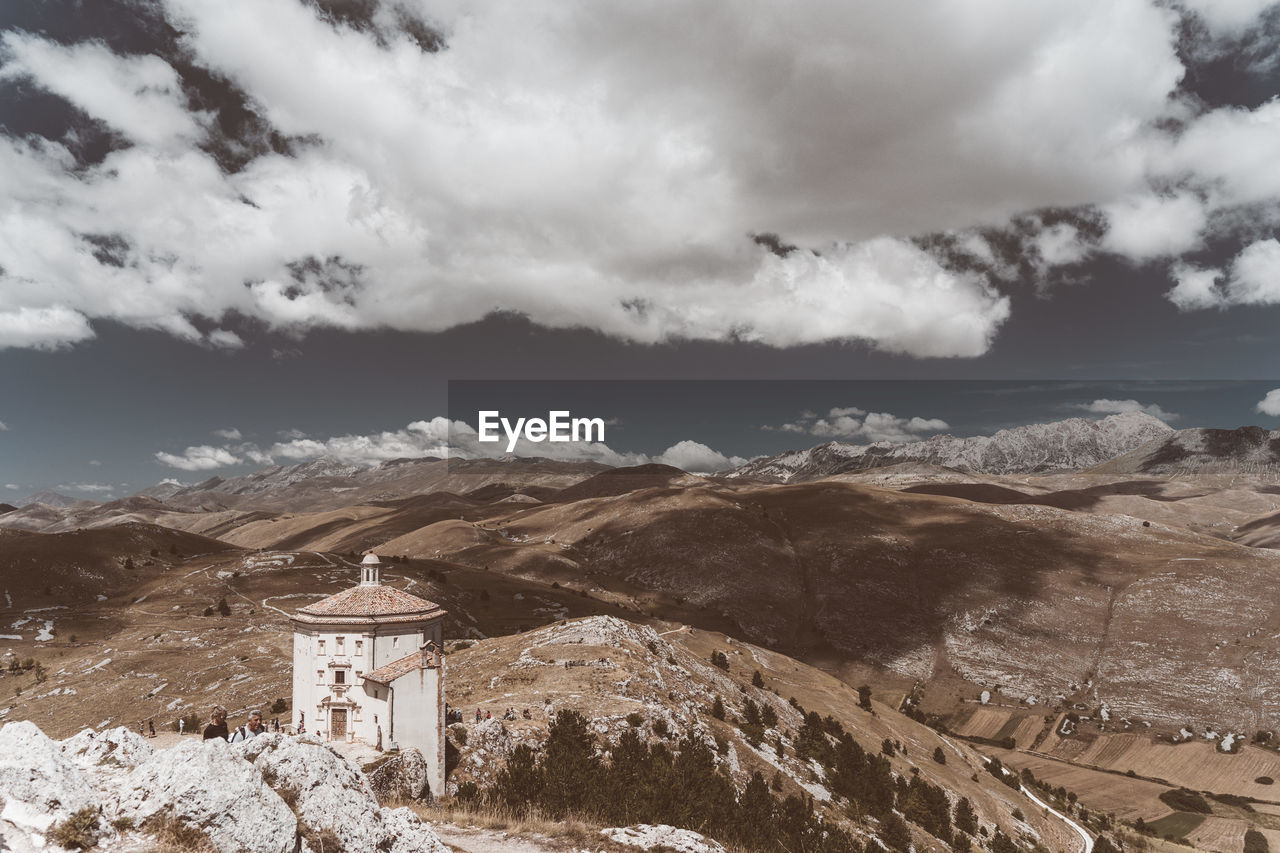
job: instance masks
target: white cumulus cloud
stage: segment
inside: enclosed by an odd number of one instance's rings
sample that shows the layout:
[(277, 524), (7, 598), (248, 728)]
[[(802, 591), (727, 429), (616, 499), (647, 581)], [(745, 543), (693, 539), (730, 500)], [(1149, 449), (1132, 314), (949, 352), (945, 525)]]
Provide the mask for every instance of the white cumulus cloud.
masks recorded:
[(1256, 404), (1256, 410), (1260, 413), (1272, 416), (1280, 416), (1280, 389), (1273, 389), (1267, 393), (1263, 399)]
[[(954, 270), (911, 240), (922, 235), (1006, 224), (1027, 211), (1085, 206), (1104, 212), (1101, 240), (1068, 223), (1036, 224), (1025, 245), (1045, 267), (1078, 263), (1100, 249), (1142, 260), (1192, 248), (1215, 212), (1280, 198), (1279, 103), (1198, 113), (1179, 97), (1178, 9), (1148, 0), (989, 0), (980, 8), (941, 4), (922, 14), (906, 5), (807, 2), (752, 8), (687, 2), (545, 4), (495, 0), (418, 9), (443, 36), (448, 49), (429, 54), (392, 25), (379, 34), (333, 25), (299, 0), (164, 0), (188, 61), (243, 88), (255, 112), (282, 134), (305, 140), (291, 156), (271, 151), (229, 174), (205, 150), (217, 123), (189, 106), (177, 71), (156, 55), (121, 56), (94, 40), (67, 46), (28, 33), (3, 37), (0, 78), (62, 97), (131, 143), (82, 170), (64, 144), (0, 138), (0, 347), (59, 347), (89, 339), (99, 317), (224, 349), (245, 346), (232, 316), (293, 332), (317, 328), (437, 331), (508, 311), (553, 328), (586, 327), (628, 341), (745, 340), (780, 347), (856, 339), (884, 351), (923, 357), (970, 357), (984, 354), (1010, 314), (1010, 301), (995, 287), (1008, 273), (994, 258), (987, 270)], [(1214, 27), (1238, 30), (1261, 13), (1258, 2), (1232, 0), (1228, 8), (1187, 0)], [(780, 257), (749, 238), (767, 231), (800, 248)], [(970, 236), (963, 244), (980, 260), (984, 246)]]
[(1166, 422), (1178, 419), (1180, 415), (1166, 411), (1156, 403), (1145, 404), (1133, 399), (1116, 400), (1100, 398), (1088, 403), (1077, 404), (1077, 408), (1093, 413), (1106, 415), (1139, 412), (1145, 413)]
[(747, 460), (741, 457), (728, 457), (706, 445), (692, 440), (683, 440), (668, 448), (662, 453), (652, 458), (654, 462), (679, 468), (692, 473), (713, 473), (723, 471), (744, 464)]
[(243, 460), (224, 448), (207, 445), (188, 446), (181, 454), (173, 454), (165, 452), (155, 452), (154, 457), (165, 465), (187, 471), (211, 470), (240, 464)]
[(902, 417), (888, 413), (869, 412), (857, 407), (834, 407), (829, 410), (825, 417), (818, 417), (814, 412), (805, 412), (796, 420), (777, 427), (767, 426), (763, 429), (808, 434), (820, 437), (855, 441), (904, 443), (918, 441), (926, 434), (939, 432), (949, 429), (949, 424), (938, 418)]

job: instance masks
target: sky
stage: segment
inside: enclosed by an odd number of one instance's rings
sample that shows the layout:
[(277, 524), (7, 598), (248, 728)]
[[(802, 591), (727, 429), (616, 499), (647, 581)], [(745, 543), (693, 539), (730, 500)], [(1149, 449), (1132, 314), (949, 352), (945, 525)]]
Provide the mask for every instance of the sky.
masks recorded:
[[(431, 445), (420, 425), (451, 417), (449, 380), (593, 380), (599, 407), (623, 410), (604, 389), (625, 380), (737, 380), (687, 396), (626, 385), (647, 414), (621, 414), (614, 450), (664, 460), (693, 448), (703, 461), (770, 453), (824, 437), (761, 428), (843, 409), (849, 441), (888, 435), (903, 441), (1127, 407), (1175, 415), (1172, 426), (1280, 426), (1280, 340), (1280, 5), (1256, 0), (1145, 0), (754, 4), (388, 0), (28, 1), (0, 5), (0, 501), (51, 486), (80, 497), (117, 497), (169, 477), (188, 481), (337, 452), (365, 465)], [(967, 390), (976, 379), (1059, 385), (1040, 403), (992, 409)], [(845, 380), (793, 395), (758, 380)], [(777, 406), (734, 408), (731, 388), (753, 401), (764, 389)], [(699, 415), (701, 396), (736, 418)]]

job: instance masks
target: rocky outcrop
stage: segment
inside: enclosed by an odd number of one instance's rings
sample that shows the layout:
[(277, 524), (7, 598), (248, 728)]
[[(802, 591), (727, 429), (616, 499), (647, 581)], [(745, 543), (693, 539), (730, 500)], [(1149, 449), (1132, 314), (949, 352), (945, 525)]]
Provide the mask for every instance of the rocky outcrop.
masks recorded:
[(640, 824), (635, 826), (604, 829), (600, 832), (614, 842), (647, 850), (656, 849), (680, 851), (678, 853), (723, 853), (724, 849), (720, 844), (691, 830), (677, 828), (667, 825), (652, 825)]
[(86, 728), (60, 744), (61, 752), (84, 770), (101, 771), (111, 768), (132, 768), (145, 761), (155, 753), (147, 741), (131, 729), (122, 726), (101, 732)]
[(390, 802), (406, 800), (416, 800), (430, 797), (432, 793), (429, 789), (427, 763), (418, 749), (409, 748), (388, 759), (376, 767), (368, 776), (369, 783), (379, 802)]
[(346, 850), (443, 853), (446, 849), (411, 810), (381, 808), (369, 783), (356, 765), (316, 740), (269, 733), (242, 744), (188, 739), (171, 749), (157, 751), (131, 731), (121, 728), (103, 732), (85, 730), (61, 743), (51, 740), (29, 721), (0, 727), (0, 850), (44, 849), (52, 825), (85, 808), (95, 812), (100, 849), (148, 848), (156, 833), (180, 828), (185, 837), (205, 839), (211, 848), (228, 853), (290, 853), (337, 845)]
[(129, 819), (137, 826), (146, 826), (171, 819), (202, 832), (218, 850), (252, 853), (293, 853), (297, 820), (286, 802), (268, 785), (260, 771), (238, 754), (238, 750), (220, 739), (199, 742), (193, 739), (156, 754), (125, 776), (107, 813)]
[(63, 754), (60, 744), (50, 739), (33, 722), (10, 722), (0, 729), (0, 800), (4, 801), (0, 818), (14, 826), (16, 830), (43, 833), (51, 824), (95, 803), (94, 792), (76, 764)]

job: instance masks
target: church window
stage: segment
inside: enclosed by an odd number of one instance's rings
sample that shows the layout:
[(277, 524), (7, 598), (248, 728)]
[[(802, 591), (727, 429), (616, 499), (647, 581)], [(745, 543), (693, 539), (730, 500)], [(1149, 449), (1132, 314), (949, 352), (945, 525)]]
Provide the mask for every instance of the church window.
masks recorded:
[(338, 685), (345, 684), (345, 671), (341, 669), (336, 669), (334, 672), (334, 683)]
[(354, 656), (362, 656), (363, 646), (363, 640), (355, 640), (354, 645)]
[(323, 639), (319, 639), (317, 642), (317, 652), (320, 656), (326, 654), (326, 641)]
[(345, 655), (345, 637), (341, 636), (335, 637), (335, 654), (340, 655)]

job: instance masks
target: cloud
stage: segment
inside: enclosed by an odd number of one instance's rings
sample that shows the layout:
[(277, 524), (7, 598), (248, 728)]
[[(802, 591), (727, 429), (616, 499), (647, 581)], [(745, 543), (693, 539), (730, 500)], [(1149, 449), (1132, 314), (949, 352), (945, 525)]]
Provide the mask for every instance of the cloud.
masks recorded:
[(1260, 413), (1276, 417), (1280, 417), (1280, 389), (1275, 389), (1268, 392), (1264, 398), (1258, 402), (1255, 408)]
[(1201, 236), (1208, 220), (1204, 203), (1191, 193), (1180, 193), (1169, 196), (1146, 194), (1127, 198), (1102, 208), (1110, 226), (1102, 241), (1102, 248), (1138, 261), (1159, 257), (1178, 256), (1199, 247)]
[(262, 465), (293, 464), (323, 458), (351, 465), (370, 467), (395, 459), (449, 458), (473, 459), (478, 458), (504, 459), (539, 457), (567, 461), (589, 461), (617, 467), (659, 462), (695, 472), (721, 471), (745, 463), (745, 458), (727, 456), (699, 442), (688, 440), (678, 442), (656, 456), (634, 451), (618, 451), (601, 442), (533, 442), (521, 437), (509, 454), (505, 437), (500, 442), (481, 442), (475, 429), (465, 422), (435, 417), (412, 422), (402, 429), (363, 434), (348, 434), (320, 439), (300, 437), (277, 442), (264, 449), (248, 441), (219, 447), (204, 445), (188, 447), (182, 454), (155, 453), (158, 460), (171, 467), (192, 471), (225, 468), (252, 462)]
[(887, 413), (868, 412), (856, 407), (835, 407), (830, 409), (825, 417), (818, 417), (815, 413), (806, 411), (795, 421), (776, 427), (767, 426), (763, 429), (808, 434), (820, 437), (875, 442), (884, 441), (898, 443), (919, 441), (924, 434), (940, 432), (949, 429), (949, 425), (941, 419), (914, 417), (906, 418)]
[(741, 457), (728, 457), (702, 443), (690, 440), (683, 440), (668, 448), (661, 454), (653, 458), (654, 462), (679, 468), (692, 473), (712, 473), (726, 470), (744, 464), (747, 460)]
[(93, 493), (110, 493), (115, 491), (115, 486), (109, 484), (91, 483), (62, 483), (53, 488), (58, 491), (75, 491)]
[(21, 488), (18, 484), (6, 483), (4, 488), (11, 490), (17, 490)]
[(1181, 415), (1163, 410), (1158, 404), (1144, 404), (1132, 399), (1119, 400), (1105, 399), (1100, 398), (1088, 403), (1077, 404), (1076, 408), (1096, 414), (1117, 414), (1137, 412), (1145, 413), (1166, 422), (1178, 419)]
[(230, 441), (239, 441), (242, 437), (241, 433), (237, 428), (215, 429), (212, 434)]
[[(747, 340), (778, 348), (855, 339), (883, 351), (921, 357), (972, 357), (985, 353), (1011, 312), (998, 287), (1010, 268), (967, 228), (1004, 228), (1027, 211), (1081, 207), (1103, 211), (1101, 237), (1070, 223), (1036, 221), (1022, 242), (1041, 267), (1075, 264), (1102, 250), (1141, 260), (1185, 252), (1222, 211), (1280, 197), (1279, 104), (1205, 111), (1180, 96), (1179, 11), (1144, 0), (988, 0), (981, 9), (942, 5), (921, 16), (907, 7), (813, 2), (757, 9), (747, 22), (735, 7), (665, 0), (656, 7), (605, 3), (564, 6), (503, 1), (433, 5), (430, 22), (449, 47), (429, 53), (383, 10), (375, 27), (337, 26), (297, 0), (165, 0), (162, 11), (182, 41), (169, 52), (121, 56), (95, 40), (64, 46), (31, 34), (5, 34), (0, 77), (65, 99), (126, 141), (100, 163), (78, 168), (71, 143), (0, 138), (0, 244), (6, 256), (0, 298), (0, 346), (54, 348), (89, 339), (100, 317), (213, 347), (242, 348), (247, 328), (437, 331), (509, 311), (551, 328), (586, 327), (629, 341)], [(212, 115), (192, 110), (179, 70), (189, 63), (240, 90), (264, 133), (295, 140), (288, 148), (227, 139)], [(1236, 31), (1260, 15), (1260, 3), (1187, 1), (1213, 27)], [(912, 238), (957, 231), (972, 263), (957, 270)], [(780, 256), (749, 237), (767, 231), (800, 248)], [(230, 169), (210, 151), (236, 147), (244, 162)]]
[(87, 463), (91, 466), (99, 467), (103, 464), (100, 460), (92, 459)]
[(9, 431), (9, 426), (4, 422), (0, 420), (0, 431)]
[(1195, 12), (1211, 27), (1218, 31), (1237, 32), (1254, 23), (1263, 12), (1275, 5), (1275, 0), (1179, 0), (1179, 5)]
[(1165, 296), (1182, 310), (1192, 310), (1210, 308), (1224, 308), (1241, 305), (1280, 305), (1280, 241), (1271, 238), (1253, 242), (1242, 250), (1233, 260), (1228, 270), (1202, 269), (1187, 265), (1176, 265), (1172, 271), (1176, 284)]
[(179, 456), (165, 452), (154, 453), (155, 458), (165, 465), (187, 471), (211, 470), (240, 464), (244, 461), (226, 449), (208, 445), (188, 446)]

